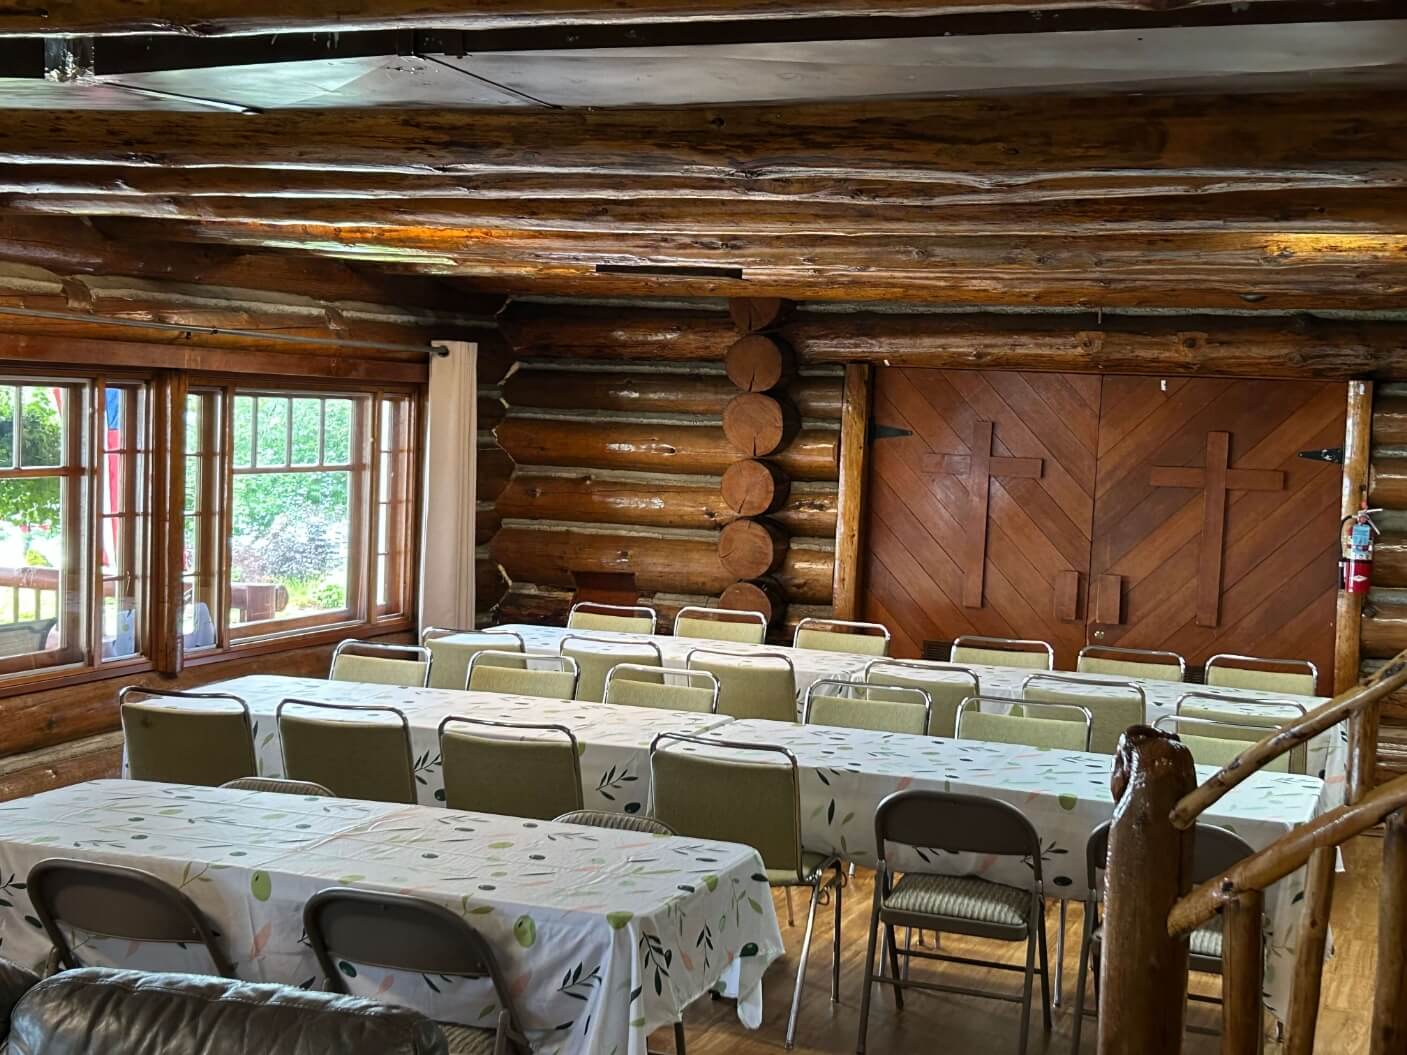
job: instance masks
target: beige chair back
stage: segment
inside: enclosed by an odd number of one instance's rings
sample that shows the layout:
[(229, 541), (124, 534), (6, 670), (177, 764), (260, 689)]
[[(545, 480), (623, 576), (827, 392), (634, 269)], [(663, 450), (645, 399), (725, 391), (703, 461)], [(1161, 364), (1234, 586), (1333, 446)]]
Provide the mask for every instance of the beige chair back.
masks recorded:
[(556, 823), (574, 824), (611, 830), (627, 831), (662, 837), (671, 837), (677, 835), (669, 826), (653, 817), (601, 810), (578, 810), (554, 818)]
[(372, 643), (351, 639), (339, 643), (334, 651), (328, 680), (388, 685), (422, 687), (428, 684), (431, 666), (431, 655), (428, 649), (418, 646)]
[(1054, 665), (1053, 648), (1049, 643), (1037, 640), (964, 635), (955, 640), (950, 653), (951, 662), (958, 664), (986, 665), (1051, 670)]
[(134, 779), (168, 783), (216, 786), (237, 778), (257, 775), (257, 763), (249, 707), (242, 698), (228, 694), (149, 689), (130, 685), (119, 692), (119, 706), (130, 776)]
[(761, 644), (765, 641), (768, 625), (766, 616), (760, 612), (731, 609), (716, 609), (697, 606), (686, 606), (677, 613), (674, 625), (674, 636), (684, 638), (725, 641), (740, 643)]
[(1095, 645), (1082, 648), (1077, 657), (1077, 672), (1092, 673), (1179, 683), (1186, 681), (1186, 661), (1180, 654), (1174, 652)]
[[(1204, 719), (1214, 724), (1194, 730), (1194, 735), (1217, 736), (1241, 741), (1243, 745), (1259, 741), (1271, 732), (1291, 724), (1308, 713), (1304, 706), (1287, 702), (1269, 702), (1257, 699), (1206, 692), (1189, 692), (1180, 697), (1176, 706), (1176, 714), (1181, 717)], [(1300, 743), (1285, 756), (1289, 772), (1304, 774), (1307, 768), (1308, 743)], [(1233, 712), (1230, 707), (1240, 708)]]
[(337, 797), (412, 804), (417, 800), (408, 721), (403, 711), (383, 706), (334, 704), (290, 698), (279, 703), (276, 716), (281, 742), (286, 777), (318, 784), (331, 790)]
[(818, 618), (806, 618), (799, 621), (796, 627), (793, 643), (795, 648), (875, 656), (888, 656), (891, 636), (886, 626), (876, 623)]
[[(1084, 708), (1062, 704), (1026, 703), (1012, 705), (1011, 701), (973, 698), (960, 703), (957, 715), (957, 734), (958, 738), (1066, 751), (1088, 751), (1092, 721), (1089, 711)], [(983, 712), (980, 708), (983, 702), (1013, 707), (1010, 714)]]
[(544, 820), (583, 808), (583, 794), (577, 741), (569, 728), (560, 725), (515, 723), (451, 716), (439, 723), (439, 740), (446, 804), (448, 808)]
[[(1146, 723), (1146, 693), (1134, 682), (1095, 682), (1065, 675), (1040, 673), (1027, 676), (1022, 685), (1023, 700), (1037, 703), (1064, 704), (1086, 711), (1092, 720), (1089, 750), (1105, 754), (1113, 754), (1124, 731), (1131, 726)], [(1080, 719), (1077, 711), (1051, 713), (1050, 718)]]
[(566, 625), (571, 630), (620, 632), (651, 635), (656, 633), (657, 615), (655, 609), (645, 606), (621, 606), (590, 602), (578, 602), (570, 609)]
[(469, 662), (479, 651), (524, 652), (524, 643), (520, 636), (512, 632), (498, 631), (489, 632), (431, 627), (422, 631), (421, 644), (430, 651), (432, 661), (428, 685), (434, 688), (460, 690), (467, 688)]
[(592, 702), (602, 702), (607, 678), (613, 667), (622, 664), (641, 666), (661, 666), (660, 650), (653, 642), (627, 643), (616, 641), (603, 641), (582, 636), (567, 636), (560, 641), (559, 654), (574, 661), (579, 672), (575, 690), (575, 699)]
[[(863, 674), (864, 682), (873, 687), (918, 688), (927, 694), (931, 706), (928, 736), (955, 737), (957, 708), (963, 699), (981, 695), (978, 675), (969, 669), (950, 665), (908, 660), (880, 659), (867, 664)], [(887, 698), (880, 689), (871, 695), (872, 700)]]
[(602, 701), (609, 704), (701, 713), (716, 713), (719, 694), (718, 679), (708, 671), (658, 667), (646, 665), (618, 664), (608, 674)]
[[(799, 774), (796, 758), (783, 747), (714, 739), (667, 732), (654, 738), (650, 752), (653, 805), (652, 814), (682, 836), (748, 845), (760, 852), (766, 870), (792, 872), (803, 882)], [(740, 759), (720, 757), (718, 752), (744, 756)]]
[(712, 674), (719, 683), (718, 713), (732, 717), (797, 722), (796, 684), (793, 666), (785, 655), (763, 654), (745, 657), (703, 649), (694, 649), (686, 655), (686, 668), (693, 670), (703, 670)]
[(1312, 696), (1317, 695), (1318, 669), (1311, 661), (1296, 659), (1275, 659), (1229, 654), (1217, 654), (1207, 660), (1204, 670), (1204, 680), (1207, 685), (1223, 687)]
[(485, 650), (476, 653), (470, 658), (467, 677), (467, 690), (562, 700), (574, 700), (578, 675), (576, 663), (571, 657), (528, 655), (520, 653)]
[[(1221, 769), (1230, 764), (1254, 742), (1266, 734), (1264, 728), (1186, 715), (1165, 715), (1157, 720), (1155, 727), (1164, 731), (1174, 732), (1191, 753), (1195, 764)], [(1261, 768), (1266, 771), (1286, 773), (1290, 771), (1290, 755), (1280, 756)]]
[(832, 679), (819, 679), (808, 688), (805, 699), (804, 724), (924, 736), (930, 727), (931, 703), (923, 689), (888, 686), (878, 688), (862, 683)]

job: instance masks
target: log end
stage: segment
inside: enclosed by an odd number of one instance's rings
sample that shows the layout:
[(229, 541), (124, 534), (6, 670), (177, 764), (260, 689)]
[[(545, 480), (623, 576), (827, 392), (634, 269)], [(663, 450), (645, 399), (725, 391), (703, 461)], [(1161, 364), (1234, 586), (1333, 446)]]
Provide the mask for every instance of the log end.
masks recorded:
[(721, 494), (726, 507), (739, 516), (755, 516), (774, 511), (786, 501), (790, 490), (788, 478), (775, 467), (759, 460), (742, 460), (728, 467), (722, 475)]

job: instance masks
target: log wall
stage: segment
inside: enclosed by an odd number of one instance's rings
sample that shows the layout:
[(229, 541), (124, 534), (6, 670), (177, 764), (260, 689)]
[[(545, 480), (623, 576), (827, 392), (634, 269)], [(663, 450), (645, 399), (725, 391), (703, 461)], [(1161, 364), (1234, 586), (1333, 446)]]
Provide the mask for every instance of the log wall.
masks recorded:
[[(723, 431), (724, 410), (741, 389), (726, 371), (725, 356), (739, 335), (727, 313), (656, 310), (662, 327), (702, 330), (687, 359), (624, 334), (616, 342), (604, 337), (589, 359), (581, 357), (568, 333), (555, 348), (549, 328), (534, 327), (530, 343), (517, 343), (515, 326), (503, 328), (515, 360), (500, 387), (484, 392), (502, 399), (501, 416), (490, 439), (480, 432), (479, 539), (483, 580), (500, 574), (506, 591), (492, 608), (480, 599), (481, 620), (560, 622), (571, 602), (574, 572), (632, 571), (642, 602), (657, 607), (664, 627), (684, 604), (717, 604), (723, 591), (740, 577), (725, 566), (719, 543), (723, 530), (740, 519), (724, 498), (723, 473), (746, 457)], [(795, 437), (769, 461), (788, 484), (766, 520), (786, 538), (771, 576), (787, 599), (786, 617), (773, 630), (781, 638), (799, 617), (830, 614), (833, 596), (843, 369), (825, 364), (806, 367), (773, 390), (797, 409)], [(512, 308), (517, 320), (532, 318), (533, 304), (518, 302)]]

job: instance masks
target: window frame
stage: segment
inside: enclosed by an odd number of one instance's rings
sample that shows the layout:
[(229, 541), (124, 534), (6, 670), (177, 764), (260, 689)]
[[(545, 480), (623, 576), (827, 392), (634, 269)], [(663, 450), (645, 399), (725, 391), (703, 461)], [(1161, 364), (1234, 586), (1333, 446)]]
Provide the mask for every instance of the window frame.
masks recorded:
[[(59, 663), (34, 664), (40, 653), (0, 658), (0, 698), (157, 671), (159, 655), (175, 653), (179, 659), (161, 666), (162, 673), (247, 657), (326, 645), (350, 637), (372, 637), (415, 629), (419, 567), (419, 517), (422, 506), (424, 382), (373, 381), (287, 376), (272, 384), (257, 383), (251, 374), (91, 364), (65, 366), (5, 359), (0, 375), (18, 385), (37, 387), (50, 383), (73, 386), (87, 400), (66, 440), (65, 465), (39, 474), (63, 476), (68, 492), (81, 496), (81, 514), (65, 517), (65, 571), (78, 581), (78, 603), (66, 611), (60, 594), (60, 614), (79, 628)], [(362, 523), (362, 534), (349, 549), (349, 587), (359, 591), (358, 608), (349, 607), (338, 621), (272, 621), (255, 625), (261, 632), (229, 634), (230, 537), (233, 489), (232, 455), (234, 391), (289, 395), (345, 396), (366, 407), (362, 458), (353, 450), (354, 519)], [(157, 479), (162, 465), (187, 467), (185, 403), (181, 402), (180, 424), (165, 437), (158, 435), (157, 388), (163, 376), (182, 378), (191, 394), (217, 393), (222, 417), (204, 416), (200, 457), (215, 502), (198, 533), (208, 559), (196, 572), (214, 585), (224, 614), (216, 619), (216, 645), (185, 653), (181, 615), (186, 575), (178, 560), (174, 578), (162, 592), (173, 592), (176, 617), (165, 627), (160, 610), (158, 554), (185, 539), (185, 491), (182, 487), (178, 510), (157, 510)], [(130, 552), (120, 575), (133, 579), (124, 595), (137, 599), (136, 654), (104, 660), (101, 654), (104, 610), (101, 540), (106, 446), (105, 391), (114, 386), (136, 387), (141, 393), (140, 424), (124, 415), (122, 450), (128, 450), (135, 435), (140, 461), (125, 475), (123, 510), (130, 521), (123, 543)], [(377, 604), (377, 500), (380, 484), (381, 405), (384, 399), (401, 400), (409, 447), (404, 459), (405, 538), (399, 603)]]
[[(203, 375), (191, 373), (190, 393), (217, 392), (221, 408), (219, 452), (205, 452), (205, 464), (216, 464), (219, 487), (216, 539), (219, 555), (219, 608), (216, 617), (216, 645), (189, 652), (186, 663), (206, 662), (238, 653), (274, 650), (291, 641), (340, 640), (359, 628), (378, 635), (414, 626), (414, 593), (418, 582), (418, 543), (412, 526), (419, 523), (424, 386), (415, 384), (367, 383), (291, 378), (272, 384), (253, 384), (248, 376)], [(230, 524), (233, 515), (235, 468), (235, 396), (265, 396), (284, 399), (304, 397), (351, 399), (353, 407), (350, 442), (349, 525), (347, 606), (335, 612), (237, 625), (230, 620), (233, 560)], [(402, 400), (410, 449), (405, 460), (407, 536), (402, 567), (400, 603), (383, 610), (377, 603), (377, 498), (380, 486), (381, 409), (385, 400)], [(243, 470), (258, 470), (257, 433), (251, 436), (251, 465)], [(343, 466), (292, 467), (293, 471), (342, 471)], [(285, 453), (292, 462), (291, 446)]]

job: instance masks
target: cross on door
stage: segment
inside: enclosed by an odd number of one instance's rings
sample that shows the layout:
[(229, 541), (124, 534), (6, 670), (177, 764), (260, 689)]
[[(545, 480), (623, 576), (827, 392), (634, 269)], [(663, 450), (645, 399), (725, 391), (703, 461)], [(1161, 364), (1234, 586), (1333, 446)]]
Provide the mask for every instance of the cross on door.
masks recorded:
[(969, 506), (965, 528), (967, 543), (962, 601), (965, 608), (983, 607), (985, 562), (991, 477), (1018, 478), (1040, 478), (1043, 462), (1041, 458), (1022, 458), (993, 455), (994, 422), (978, 420), (974, 424), (970, 455), (936, 454), (926, 455), (921, 462), (924, 472), (952, 474), (965, 477)]
[(1284, 473), (1278, 470), (1230, 469), (1230, 434), (1226, 432), (1208, 432), (1204, 468), (1155, 466), (1152, 470), (1150, 481), (1153, 487), (1200, 488), (1204, 494), (1203, 523), (1199, 546), (1199, 561), (1196, 597), (1196, 624), (1212, 628), (1218, 625), (1222, 576), (1227, 494), (1232, 490), (1276, 491), (1284, 489)]

